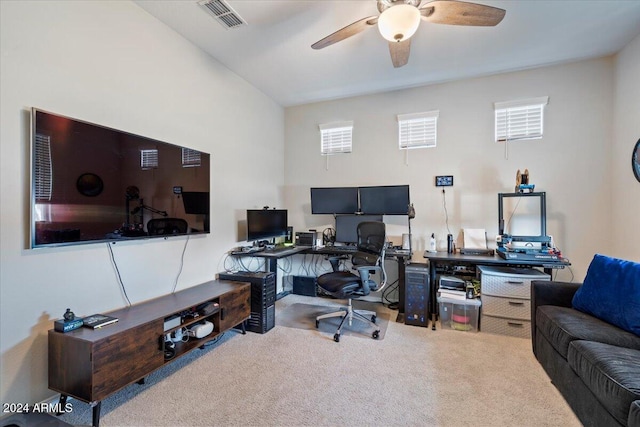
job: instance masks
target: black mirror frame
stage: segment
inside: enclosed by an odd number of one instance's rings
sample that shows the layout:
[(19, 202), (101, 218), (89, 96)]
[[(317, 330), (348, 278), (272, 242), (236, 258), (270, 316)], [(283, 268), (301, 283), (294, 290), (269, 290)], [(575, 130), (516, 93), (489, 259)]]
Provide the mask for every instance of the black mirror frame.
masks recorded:
[(638, 182), (640, 182), (640, 138), (636, 143), (632, 152), (631, 158), (631, 162), (632, 168), (634, 175)]

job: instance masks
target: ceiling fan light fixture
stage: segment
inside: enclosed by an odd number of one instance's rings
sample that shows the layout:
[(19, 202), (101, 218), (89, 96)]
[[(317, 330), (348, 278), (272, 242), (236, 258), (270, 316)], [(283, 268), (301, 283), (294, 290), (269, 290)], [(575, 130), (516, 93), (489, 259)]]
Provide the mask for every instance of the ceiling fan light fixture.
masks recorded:
[(413, 5), (405, 4), (398, 4), (384, 10), (378, 18), (378, 28), (382, 36), (387, 40), (393, 42), (401, 42), (407, 40), (417, 31), (421, 18), (419, 9)]

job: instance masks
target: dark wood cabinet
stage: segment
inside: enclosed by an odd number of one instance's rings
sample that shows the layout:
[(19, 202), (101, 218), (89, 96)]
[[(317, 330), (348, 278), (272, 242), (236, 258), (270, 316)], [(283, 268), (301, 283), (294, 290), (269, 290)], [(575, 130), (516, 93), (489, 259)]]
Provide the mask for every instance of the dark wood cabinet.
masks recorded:
[(250, 287), (249, 290), (249, 298), (247, 298), (247, 293), (244, 288), (231, 291), (220, 296), (220, 308), (219, 319), (220, 329), (225, 330), (233, 327), (249, 317), (250, 317)]
[[(66, 402), (68, 395), (93, 405), (93, 426), (99, 426), (100, 401), (126, 386), (141, 381), (153, 371), (218, 337), (222, 332), (241, 324), (250, 317), (250, 286), (244, 283), (215, 280), (175, 293), (111, 312), (106, 314), (119, 318), (118, 322), (99, 329), (82, 328), (66, 333), (50, 330), (48, 334), (49, 357), (48, 362), (49, 388), (61, 393), (61, 403)], [(191, 337), (188, 341), (175, 343), (175, 357), (165, 359), (164, 338), (167, 333), (204, 321), (211, 321), (214, 326), (213, 332), (205, 337), (198, 339)], [(184, 317), (184, 313), (195, 312), (195, 308), (205, 303), (217, 304), (216, 308), (205, 315), (194, 317)], [(184, 319), (179, 326), (165, 328), (165, 320), (177, 315)]]

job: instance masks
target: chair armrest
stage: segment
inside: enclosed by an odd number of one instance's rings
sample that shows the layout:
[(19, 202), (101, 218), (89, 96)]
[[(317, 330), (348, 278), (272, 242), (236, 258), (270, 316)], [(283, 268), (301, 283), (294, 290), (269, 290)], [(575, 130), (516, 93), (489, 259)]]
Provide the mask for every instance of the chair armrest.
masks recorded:
[(343, 260), (347, 259), (347, 257), (342, 255), (338, 256), (332, 256), (328, 257), (333, 272), (337, 272), (340, 271), (340, 262)]
[(580, 283), (575, 283), (552, 281), (537, 281), (535, 280), (531, 282), (531, 335), (534, 355), (536, 351), (535, 345), (536, 337), (536, 312), (538, 307), (544, 305), (551, 305), (565, 307), (572, 307), (572, 300), (575, 293), (582, 284)]
[(370, 279), (370, 275), (371, 271), (381, 271), (381, 267), (373, 265), (368, 266), (357, 266), (356, 269), (360, 276), (362, 284), (363, 292), (364, 295), (369, 295), (370, 291), (374, 289), (374, 291), (378, 289), (376, 281)]

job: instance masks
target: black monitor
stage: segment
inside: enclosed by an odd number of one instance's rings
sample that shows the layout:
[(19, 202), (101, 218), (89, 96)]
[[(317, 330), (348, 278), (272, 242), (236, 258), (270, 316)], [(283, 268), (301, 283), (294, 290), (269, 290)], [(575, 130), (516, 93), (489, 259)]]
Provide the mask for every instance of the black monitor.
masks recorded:
[(358, 187), (335, 187), (333, 188), (311, 188), (311, 210), (312, 214), (353, 214), (358, 212)]
[(335, 225), (336, 235), (335, 239), (337, 243), (356, 244), (358, 239), (357, 232), (357, 228), (360, 223), (366, 221), (382, 221), (382, 215), (337, 215)]
[(359, 187), (360, 205), (360, 209), (363, 214), (374, 215), (407, 215), (410, 202), (409, 189), (409, 185), (395, 185), (393, 186), (381, 186)]
[(210, 202), (209, 192), (182, 192), (183, 203), (186, 214), (209, 214), (209, 210)]
[(261, 210), (246, 210), (247, 230), (247, 241), (254, 241), (282, 236), (286, 236), (288, 231), (288, 223), (287, 210), (278, 210), (274, 209), (270, 210), (263, 209)]
[(183, 192), (181, 193), (186, 214), (200, 215), (204, 215), (203, 224), (204, 231), (209, 232), (210, 230), (209, 218), (210, 204), (210, 192)]

